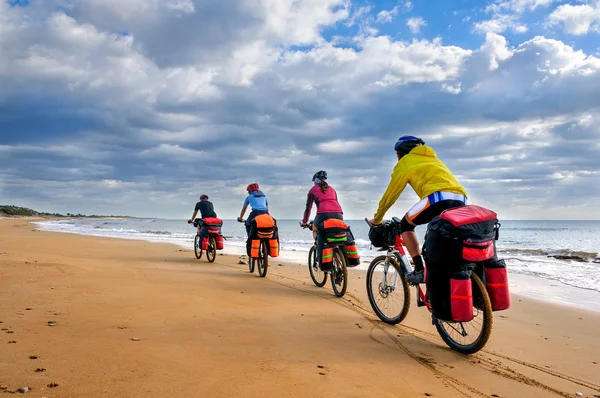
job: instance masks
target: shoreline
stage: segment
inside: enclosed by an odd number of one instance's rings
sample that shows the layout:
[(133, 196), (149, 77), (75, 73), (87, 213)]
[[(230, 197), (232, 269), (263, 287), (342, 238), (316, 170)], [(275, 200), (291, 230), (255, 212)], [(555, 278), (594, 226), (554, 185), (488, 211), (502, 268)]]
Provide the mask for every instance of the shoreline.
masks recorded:
[[(557, 304), (572, 308), (580, 308), (595, 311), (600, 311), (600, 295), (599, 291), (576, 286), (554, 279), (514, 272), (509, 271), (509, 279), (511, 294), (534, 299), (539, 301)], [(30, 220), (38, 229), (44, 231), (102, 238), (129, 240), (156, 243), (167, 243), (179, 248), (193, 252), (192, 248), (192, 237), (189, 243), (174, 239), (128, 236), (107, 236), (102, 234), (84, 233), (77, 231), (54, 231), (46, 229)], [(308, 250), (286, 249), (282, 248), (277, 261), (295, 265), (305, 265)], [(245, 247), (237, 241), (229, 242), (225, 239), (225, 248), (220, 253), (237, 256), (245, 253)], [(361, 264), (355, 268), (349, 268), (350, 272), (366, 271), (371, 260), (380, 254), (376, 251), (372, 251), (367, 255), (361, 255)]]
[[(463, 356), (448, 349), (436, 333), (428, 312), (413, 305), (404, 323), (392, 327), (379, 322), (368, 304), (361, 272), (349, 272), (348, 294), (340, 299), (334, 297), (329, 285), (320, 289), (312, 285), (307, 270), (273, 259), (266, 279), (248, 273), (247, 265), (238, 265), (236, 256), (222, 255), (212, 264), (194, 257), (192, 251), (167, 244), (39, 231), (26, 221), (2, 220), (0, 224), (0, 315), (1, 331), (0, 385), (11, 391), (26, 385), (36, 396), (57, 397), (102, 396), (110, 397), (219, 396), (235, 394), (241, 397), (352, 396), (400, 396), (475, 397), (496, 395), (502, 397), (546, 397), (600, 394), (597, 378), (600, 360), (600, 316), (594, 312), (572, 309), (515, 296), (510, 310), (495, 313), (492, 335), (485, 349), (472, 356)], [(397, 375), (381, 383), (381, 377), (391, 373)]]

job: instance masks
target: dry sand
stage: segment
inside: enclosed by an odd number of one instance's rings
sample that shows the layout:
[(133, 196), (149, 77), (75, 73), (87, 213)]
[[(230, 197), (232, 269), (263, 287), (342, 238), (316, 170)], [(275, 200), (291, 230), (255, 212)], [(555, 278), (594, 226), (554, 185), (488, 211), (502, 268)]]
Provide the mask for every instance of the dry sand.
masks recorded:
[(328, 285), (320, 290), (311, 283), (307, 268), (273, 261), (265, 280), (251, 273), (232, 256), (219, 256), (214, 264), (195, 259), (192, 252), (171, 245), (35, 231), (29, 220), (0, 220), (0, 341), (0, 387), (10, 392), (24, 386), (31, 387), (27, 395), (41, 397), (274, 397), (425, 397), (549, 397), (600, 396), (600, 314), (546, 304), (513, 295), (513, 309), (495, 313), (492, 337), (483, 352), (463, 357), (447, 348), (436, 333), (426, 310), (414, 307), (403, 324), (393, 327), (378, 322), (367, 301), (363, 273), (352, 271), (348, 293), (343, 299), (335, 298)]

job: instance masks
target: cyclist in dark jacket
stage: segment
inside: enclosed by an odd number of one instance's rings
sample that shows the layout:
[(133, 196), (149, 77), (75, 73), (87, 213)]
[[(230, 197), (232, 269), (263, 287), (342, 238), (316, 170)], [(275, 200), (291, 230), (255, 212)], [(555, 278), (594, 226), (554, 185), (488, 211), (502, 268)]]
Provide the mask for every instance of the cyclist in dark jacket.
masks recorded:
[[(203, 194), (199, 197), (200, 201), (196, 203), (194, 212), (191, 219), (188, 220), (188, 224), (194, 223), (197, 226), (199, 233), (202, 226), (201, 220), (208, 217), (212, 217), (216, 218), (218, 216), (214, 210), (213, 204), (208, 200), (209, 198), (207, 194)], [(201, 219), (196, 218), (199, 211), (200, 213)]]

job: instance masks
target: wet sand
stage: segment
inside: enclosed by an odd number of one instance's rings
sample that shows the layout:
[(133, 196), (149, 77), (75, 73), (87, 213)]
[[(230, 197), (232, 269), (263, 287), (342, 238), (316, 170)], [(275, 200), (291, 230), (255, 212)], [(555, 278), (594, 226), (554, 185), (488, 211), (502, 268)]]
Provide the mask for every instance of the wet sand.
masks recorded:
[(587, 397), (600, 396), (600, 314), (549, 304), (514, 295), (512, 309), (494, 314), (494, 326), (488, 346), (479, 353), (468, 357), (451, 351), (437, 335), (426, 310), (413, 307), (403, 324), (394, 327), (380, 323), (367, 302), (364, 273), (351, 270), (348, 293), (343, 299), (335, 298), (329, 286), (319, 289), (312, 284), (307, 269), (273, 259), (265, 280), (252, 273), (233, 256), (218, 256), (215, 263), (195, 259), (193, 252), (173, 245), (36, 231), (30, 220), (0, 219), (0, 323), (0, 359), (0, 387), (9, 392), (25, 386), (31, 389), (26, 395), (41, 397), (216, 397), (234, 395), (241, 397), (423, 397), (574, 397), (577, 391)]

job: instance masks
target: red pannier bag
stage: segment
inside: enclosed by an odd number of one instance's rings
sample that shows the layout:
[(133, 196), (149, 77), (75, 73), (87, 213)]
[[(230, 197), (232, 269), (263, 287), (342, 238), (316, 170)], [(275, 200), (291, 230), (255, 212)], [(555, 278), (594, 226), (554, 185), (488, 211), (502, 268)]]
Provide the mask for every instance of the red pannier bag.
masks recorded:
[(484, 263), (484, 281), (491, 303), (493, 311), (499, 311), (509, 309), (511, 303), (506, 264), (504, 260), (494, 258)]
[(218, 250), (222, 250), (224, 247), (223, 241), (223, 237), (222, 235), (218, 235), (215, 237), (216, 243), (216, 249)]
[[(473, 320), (473, 298), (471, 277), (472, 271), (481, 272), (484, 268), (481, 264), (489, 263), (495, 256), (495, 242), (499, 226), (496, 213), (483, 207), (472, 205), (466, 205), (446, 210), (428, 224), (424, 255), (427, 268), (427, 287), (434, 317), (442, 320), (462, 322)], [(490, 290), (487, 285), (485, 290)]]
[(214, 217), (207, 217), (203, 219), (202, 218), (203, 226), (203, 232), (210, 235), (220, 235), (221, 233), (221, 228), (223, 223), (221, 219)]

